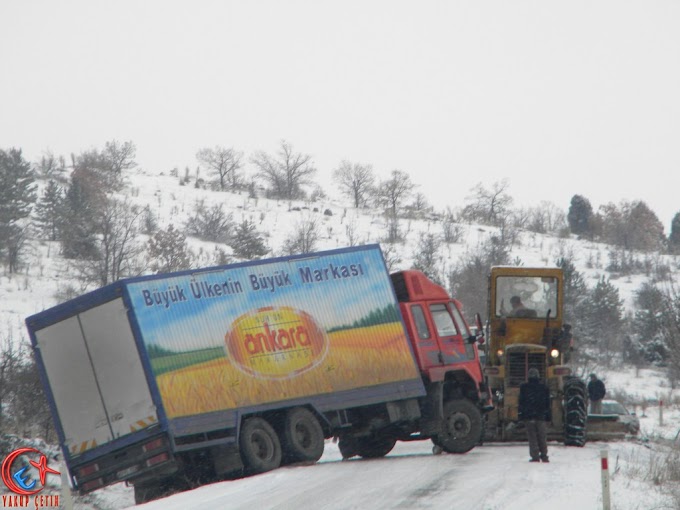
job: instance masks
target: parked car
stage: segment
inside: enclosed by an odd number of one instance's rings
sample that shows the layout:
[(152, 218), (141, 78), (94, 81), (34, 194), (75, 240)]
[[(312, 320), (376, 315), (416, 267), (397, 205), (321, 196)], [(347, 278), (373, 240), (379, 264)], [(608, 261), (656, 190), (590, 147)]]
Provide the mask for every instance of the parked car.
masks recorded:
[(602, 414), (589, 414), (586, 428), (588, 440), (593, 440), (622, 439), (627, 435), (637, 435), (640, 430), (640, 422), (635, 413), (631, 413), (622, 403), (615, 400), (602, 400)]

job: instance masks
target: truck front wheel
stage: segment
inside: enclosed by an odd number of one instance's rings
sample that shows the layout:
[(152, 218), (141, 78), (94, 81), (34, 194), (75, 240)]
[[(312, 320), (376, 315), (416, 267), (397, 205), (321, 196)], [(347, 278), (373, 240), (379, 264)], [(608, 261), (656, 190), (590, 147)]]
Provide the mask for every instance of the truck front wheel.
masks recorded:
[(441, 432), (432, 438), (433, 443), (449, 453), (466, 453), (481, 442), (483, 429), (481, 412), (475, 404), (468, 400), (462, 399), (451, 400), (444, 403), (444, 418)]
[(321, 457), (324, 450), (324, 435), (323, 430), (316, 417), (312, 412), (303, 407), (297, 407), (289, 410), (286, 415), (283, 432), (283, 449), (286, 462), (317, 462)]
[(245, 469), (247, 474), (255, 474), (273, 470), (280, 466), (282, 457), (282, 448), (278, 437), (272, 426), (264, 419), (256, 417), (252, 417), (245, 420), (241, 428), (240, 435), (240, 449)]

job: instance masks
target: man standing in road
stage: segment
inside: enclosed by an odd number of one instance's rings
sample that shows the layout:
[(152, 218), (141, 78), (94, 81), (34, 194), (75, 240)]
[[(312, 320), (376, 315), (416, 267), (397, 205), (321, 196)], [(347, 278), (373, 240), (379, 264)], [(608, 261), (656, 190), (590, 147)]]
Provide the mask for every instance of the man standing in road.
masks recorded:
[(528, 370), (528, 381), (520, 385), (519, 404), (519, 419), (525, 423), (529, 443), (530, 457), (530, 462), (549, 462), (547, 447), (546, 428), (546, 422), (551, 420), (550, 403), (550, 394), (548, 386), (541, 382), (539, 372), (535, 367)]
[(587, 386), (590, 403), (591, 403), (590, 414), (602, 414), (602, 400), (607, 392), (603, 381), (597, 378), (596, 374), (592, 373), (590, 375), (590, 380)]

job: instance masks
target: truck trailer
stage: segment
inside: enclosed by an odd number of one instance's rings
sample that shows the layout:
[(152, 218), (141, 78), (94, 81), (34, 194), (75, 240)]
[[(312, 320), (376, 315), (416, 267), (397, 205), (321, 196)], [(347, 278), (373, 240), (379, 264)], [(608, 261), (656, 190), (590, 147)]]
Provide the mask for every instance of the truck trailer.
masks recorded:
[(399, 441), (430, 439), (438, 452), (465, 453), (481, 442), (483, 413), (491, 408), (482, 373), (477, 344), (484, 339), (471, 334), (458, 302), (419, 271), (402, 271), (389, 275), (379, 244), (370, 245), (121, 280), (26, 318), (26, 323), (72, 485), (82, 494), (122, 481), (133, 485), (137, 504), (157, 498), (169, 490), (180, 490), (210, 481), (265, 472), (289, 463), (314, 463), (321, 457), (326, 439), (336, 438), (343, 456), (382, 457)]

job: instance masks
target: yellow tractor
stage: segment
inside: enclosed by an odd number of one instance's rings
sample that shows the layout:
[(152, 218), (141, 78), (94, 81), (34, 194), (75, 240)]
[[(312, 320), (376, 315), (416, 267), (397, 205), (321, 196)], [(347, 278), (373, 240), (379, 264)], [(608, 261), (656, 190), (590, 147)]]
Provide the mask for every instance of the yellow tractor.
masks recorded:
[(519, 386), (526, 381), (529, 368), (537, 368), (542, 380), (550, 387), (552, 420), (548, 425), (548, 438), (562, 441), (567, 445), (582, 446), (586, 443), (587, 391), (584, 381), (571, 375), (571, 369), (567, 364), (571, 347), (571, 327), (563, 323), (564, 293), (564, 276), (561, 268), (534, 268), (493, 266), (489, 278), (489, 301), (487, 325), (487, 338), (484, 369), (488, 387), (493, 399), (494, 409), (486, 415), (485, 441), (522, 440), (526, 438), (518, 417)]

